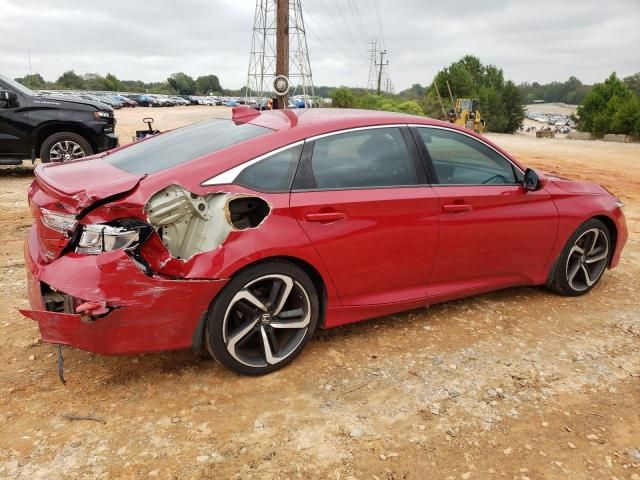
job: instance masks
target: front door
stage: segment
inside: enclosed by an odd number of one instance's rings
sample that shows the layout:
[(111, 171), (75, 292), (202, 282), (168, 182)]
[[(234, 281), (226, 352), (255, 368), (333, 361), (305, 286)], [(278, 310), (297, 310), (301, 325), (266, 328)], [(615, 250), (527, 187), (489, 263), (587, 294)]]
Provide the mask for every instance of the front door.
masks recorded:
[(468, 135), (444, 128), (421, 127), (415, 130), (427, 149), (432, 174), (435, 178), (433, 188), (439, 199), (440, 238), (438, 255), (429, 282), (429, 295), (438, 295), (478, 288), (497, 288), (508, 285), (534, 283), (539, 277), (550, 256), (558, 228), (558, 214), (550, 195), (544, 190), (534, 192), (526, 191), (521, 183), (522, 173), (513, 163), (487, 145)]
[(427, 274), (434, 262), (438, 236), (438, 200), (432, 188), (424, 183), (424, 172), (411, 144), (408, 130), (397, 127), (363, 129), (331, 135), (308, 143), (304, 151), (312, 150), (312, 154), (304, 155), (298, 172), (308, 172), (307, 182), (300, 182), (297, 175), (290, 201), (291, 210), (319, 253), (329, 272), (344, 305), (369, 305), (399, 302), (426, 297)]
[(16, 93), (18, 98), (17, 101), (10, 103), (0, 99), (0, 160), (2, 157), (19, 158), (25, 158), (30, 157), (30, 152), (28, 152), (28, 143), (26, 140), (29, 134), (28, 127), (28, 116), (25, 99), (21, 94), (0, 81), (0, 91), (5, 91)]

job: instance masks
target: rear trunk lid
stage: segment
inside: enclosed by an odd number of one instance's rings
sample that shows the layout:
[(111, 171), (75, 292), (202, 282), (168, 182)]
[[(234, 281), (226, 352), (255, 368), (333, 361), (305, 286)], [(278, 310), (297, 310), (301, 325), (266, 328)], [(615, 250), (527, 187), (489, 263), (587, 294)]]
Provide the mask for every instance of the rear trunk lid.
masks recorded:
[(48, 164), (36, 166), (35, 179), (28, 191), (29, 203), (45, 259), (50, 260), (56, 259), (68, 244), (73, 232), (54, 228), (43, 221), (43, 209), (56, 214), (70, 215), (69, 219), (77, 220), (86, 209), (97, 202), (132, 191), (144, 176), (131, 174), (112, 166), (99, 156), (63, 164)]

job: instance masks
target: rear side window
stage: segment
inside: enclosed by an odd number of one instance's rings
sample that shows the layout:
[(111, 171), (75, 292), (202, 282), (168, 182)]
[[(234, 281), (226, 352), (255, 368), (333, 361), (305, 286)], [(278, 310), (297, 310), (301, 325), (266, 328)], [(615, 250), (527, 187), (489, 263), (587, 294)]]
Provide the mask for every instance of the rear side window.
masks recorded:
[(237, 124), (231, 120), (213, 119), (178, 129), (146, 140), (105, 157), (105, 161), (120, 169), (133, 174), (150, 174), (174, 167), (204, 155), (209, 154), (249, 139), (263, 135), (272, 131), (267, 128), (246, 123)]
[(454, 131), (432, 128), (419, 128), (419, 134), (425, 143), (433, 164), (439, 183), (452, 185), (513, 184), (517, 182), (513, 165), (501, 155), (486, 145), (468, 136)]
[(400, 129), (395, 127), (369, 129), (333, 135), (315, 140), (311, 164), (316, 187), (320, 189), (340, 189), (393, 186), (416, 185), (416, 179), (411, 158)]
[(255, 190), (266, 192), (278, 192), (289, 191), (296, 170), (303, 146), (304, 145), (300, 144), (269, 156), (250, 166), (244, 169), (236, 178), (234, 182)]

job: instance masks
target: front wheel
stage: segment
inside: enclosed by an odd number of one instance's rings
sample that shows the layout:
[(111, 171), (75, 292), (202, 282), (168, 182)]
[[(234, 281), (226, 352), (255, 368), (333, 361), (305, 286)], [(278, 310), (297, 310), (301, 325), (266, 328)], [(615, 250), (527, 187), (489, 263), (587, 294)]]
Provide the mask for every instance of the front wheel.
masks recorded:
[(600, 281), (610, 258), (611, 238), (609, 230), (604, 223), (596, 219), (591, 219), (581, 225), (568, 240), (558, 260), (548, 286), (554, 292), (567, 296), (578, 296), (587, 293)]
[(52, 135), (45, 139), (41, 147), (40, 158), (43, 163), (56, 162), (67, 162), (88, 156), (93, 154), (93, 150), (90, 144), (86, 139), (79, 135), (71, 132), (61, 132)]
[(291, 362), (303, 349), (315, 331), (319, 315), (319, 303), (317, 290), (308, 275), (298, 267), (288, 262), (272, 261), (251, 267), (234, 277), (216, 299), (209, 310), (205, 332), (205, 342), (210, 354), (228, 368), (238, 373), (252, 375), (266, 374), (281, 368)]

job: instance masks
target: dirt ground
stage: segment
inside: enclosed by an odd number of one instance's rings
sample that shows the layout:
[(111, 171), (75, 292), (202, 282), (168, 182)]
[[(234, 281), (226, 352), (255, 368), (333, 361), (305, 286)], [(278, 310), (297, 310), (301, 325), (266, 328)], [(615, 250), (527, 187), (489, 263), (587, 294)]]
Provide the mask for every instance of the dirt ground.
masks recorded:
[[(586, 296), (572, 299), (556, 296), (540, 288), (515, 288), (319, 333), (293, 365), (263, 378), (240, 377), (187, 351), (131, 357), (104, 357), (64, 347), (67, 384), (62, 386), (56, 375), (54, 347), (41, 343), (35, 322), (22, 318), (15, 309), (26, 306), (22, 242), (31, 221), (25, 198), (32, 175), (31, 167), (3, 169), (0, 176), (0, 478), (41, 479), (96, 478), (389, 479), (640, 479), (640, 145), (541, 139), (523, 136), (489, 135), (526, 164), (569, 177), (600, 182), (623, 199), (631, 236), (619, 267), (607, 273), (597, 288)], [(225, 108), (202, 107), (120, 110), (118, 129), (124, 142), (131, 137), (145, 115), (152, 115), (161, 130), (204, 118), (229, 115)], [(69, 420), (65, 415), (92, 416), (98, 420)]]

